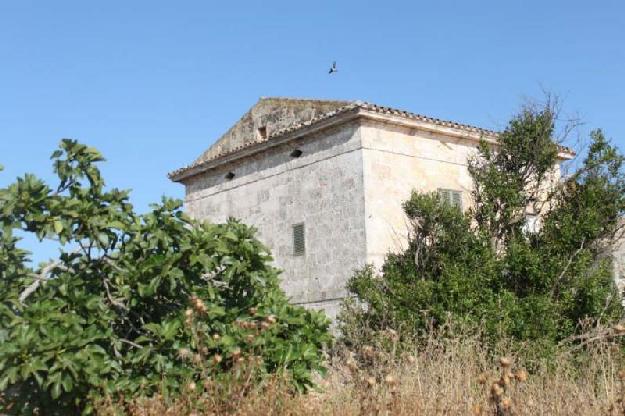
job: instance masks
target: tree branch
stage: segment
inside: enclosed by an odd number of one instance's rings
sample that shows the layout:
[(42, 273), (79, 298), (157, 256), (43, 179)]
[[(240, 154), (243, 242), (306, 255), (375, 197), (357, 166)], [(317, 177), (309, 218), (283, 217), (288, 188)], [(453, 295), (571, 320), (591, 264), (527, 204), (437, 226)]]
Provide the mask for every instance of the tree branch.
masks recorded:
[(119, 338), (119, 341), (123, 343), (125, 343), (139, 349), (141, 349), (144, 347), (131, 341), (123, 338)]
[(561, 281), (571, 265), (575, 257), (583, 250), (585, 242), (585, 238), (584, 240), (583, 238), (580, 246), (570, 257), (565, 267), (559, 275), (554, 283), (554, 286), (552, 290), (552, 296), (556, 294), (557, 290), (558, 290), (560, 281)]
[(119, 308), (124, 310), (128, 310), (127, 306), (124, 303), (113, 298), (110, 292), (108, 278), (104, 278), (103, 280), (103, 284), (105, 288), (106, 294), (108, 299), (111, 304)]
[(47, 265), (41, 269), (41, 272), (34, 275), (34, 282), (32, 283), (20, 294), (19, 299), (20, 303), (24, 304), (25, 300), (33, 293), (36, 291), (41, 284), (50, 279), (48, 275), (50, 273), (56, 268), (59, 268), (63, 270), (69, 270), (65, 267), (60, 265), (63, 263), (60, 259)]
[[(19, 299), (20, 303), (24, 304), (25, 300), (33, 293), (44, 283), (50, 279), (49, 274), (55, 269), (60, 269), (64, 271), (68, 271), (70, 269), (63, 265), (63, 261), (59, 259), (50, 263), (43, 267), (39, 273), (34, 274), (34, 281), (20, 294)], [(79, 249), (74, 249), (69, 255), (75, 254), (79, 252)]]

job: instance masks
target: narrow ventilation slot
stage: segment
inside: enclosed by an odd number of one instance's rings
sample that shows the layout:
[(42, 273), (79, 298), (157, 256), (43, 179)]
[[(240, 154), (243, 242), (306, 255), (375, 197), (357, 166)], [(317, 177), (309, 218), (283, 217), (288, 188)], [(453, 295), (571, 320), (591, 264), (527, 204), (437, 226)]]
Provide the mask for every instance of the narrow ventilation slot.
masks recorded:
[(293, 225), (293, 256), (303, 256), (305, 253), (305, 232), (304, 223), (301, 223)]

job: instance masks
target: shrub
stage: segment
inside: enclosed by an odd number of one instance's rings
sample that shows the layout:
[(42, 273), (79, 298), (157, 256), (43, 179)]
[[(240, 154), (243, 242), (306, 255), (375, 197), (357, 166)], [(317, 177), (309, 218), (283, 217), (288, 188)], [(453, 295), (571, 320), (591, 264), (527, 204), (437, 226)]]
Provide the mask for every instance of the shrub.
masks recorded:
[[(420, 347), (408, 349), (401, 354), (394, 355), (383, 345), (369, 344), (353, 350), (341, 350), (334, 356), (327, 375), (316, 390), (307, 394), (293, 394), (278, 380), (269, 380), (261, 389), (256, 386), (242, 398), (236, 396), (241, 387), (229, 386), (232, 395), (224, 397), (211, 391), (198, 391), (182, 396), (172, 403), (158, 397), (138, 400), (127, 414), (134, 416), (222, 415), (251, 416), (261, 415), (308, 416), (334, 415), (349, 416), (377, 415), (400, 416), (431, 415), (476, 416), (511, 415), (518, 416), (551, 415), (606, 416), (623, 415), (625, 400), (625, 355), (614, 351), (615, 343), (605, 339), (592, 345), (585, 360), (580, 363), (568, 347), (559, 348), (555, 356), (529, 363), (502, 344), (488, 349), (476, 335), (463, 333), (461, 328), (439, 328), (423, 335), (419, 342)], [(101, 415), (117, 415), (115, 404), (103, 402), (98, 409)], [(445, 331), (444, 337), (438, 334), (439, 329)], [(386, 341), (392, 341), (387, 332)], [(534, 369), (528, 372), (528, 364)]]
[[(388, 254), (380, 274), (369, 266), (351, 277), (348, 287), (358, 300), (347, 304), (343, 320), (351, 325), (343, 331), (353, 334), (353, 324), (366, 324), (375, 329), (395, 328), (413, 334), (451, 319), (475, 328), (481, 327), (490, 340), (508, 337), (517, 340), (532, 340), (536, 350), (553, 348), (556, 343), (576, 333), (579, 321), (585, 319), (609, 322), (622, 317), (621, 299), (615, 287), (611, 258), (607, 254), (610, 242), (621, 226), (620, 218), (625, 211), (625, 177), (622, 170), (623, 157), (605, 138), (601, 131), (593, 131), (588, 155), (573, 175), (559, 181), (556, 169), (558, 148), (554, 140), (554, 113), (552, 107), (526, 108), (501, 133), (497, 147), (482, 141), (477, 154), (469, 163), (469, 172), (473, 179), (473, 206), (465, 213), (442, 200), (434, 193), (427, 194), (416, 192), (402, 206), (411, 226), (407, 250), (397, 254)], [(536, 230), (527, 227), (527, 214), (536, 214), (540, 225)]]
[[(126, 191), (106, 190), (96, 163), (104, 160), (96, 150), (70, 140), (64, 140), (52, 157), (59, 184), (55, 190), (30, 174), (0, 191), (0, 411), (12, 414), (57, 414), (90, 413), (94, 398), (147, 396), (157, 393), (173, 397), (191, 383), (211, 376), (216, 381), (244, 362), (253, 363), (254, 377), (270, 373), (287, 373), (296, 388), (305, 389), (311, 385), (311, 372), (319, 370), (323, 343), (329, 342), (328, 321), (322, 314), (291, 305), (279, 287), (278, 270), (270, 266), (270, 253), (254, 236), (254, 230), (234, 220), (219, 225), (195, 222), (183, 214), (180, 202), (166, 198), (144, 215), (135, 214)], [(58, 242), (60, 253), (56, 259), (33, 269), (28, 265), (29, 254), (17, 246), (23, 233)]]

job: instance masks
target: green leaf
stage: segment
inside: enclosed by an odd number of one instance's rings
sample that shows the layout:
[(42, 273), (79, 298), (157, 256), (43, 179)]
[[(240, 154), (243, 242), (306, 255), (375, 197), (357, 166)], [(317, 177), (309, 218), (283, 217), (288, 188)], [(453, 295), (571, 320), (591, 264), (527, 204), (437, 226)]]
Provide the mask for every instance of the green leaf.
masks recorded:
[(60, 381), (57, 381), (52, 384), (52, 386), (50, 391), (52, 399), (57, 399), (60, 397), (61, 393), (61, 385)]
[[(33, 175), (26, 175), (0, 191), (0, 288), (0, 387), (14, 386), (19, 391), (31, 392), (35, 381), (54, 398), (43, 406), (29, 394), (15, 400), (15, 413), (78, 414), (81, 409), (89, 409), (94, 398), (109, 396), (132, 398), (164, 391), (174, 398), (183, 390), (184, 380), (199, 379), (205, 375), (205, 363), (186, 362), (181, 366), (180, 351), (184, 349), (195, 352), (210, 348), (206, 354), (228, 354), (238, 349), (255, 348), (254, 354), (262, 354), (266, 372), (293, 371), (294, 384), (309, 383), (310, 369), (318, 366), (321, 359), (319, 341), (327, 338), (327, 325), (311, 318), (299, 319), (310, 313), (300, 308), (287, 308), (287, 299), (279, 285), (278, 272), (270, 264), (266, 249), (255, 239), (253, 230), (235, 220), (221, 225), (197, 223), (181, 212), (181, 201), (166, 198), (145, 215), (136, 213), (129, 201), (129, 192), (106, 188), (95, 162), (103, 160), (99, 152), (74, 140), (64, 139), (51, 157), (58, 182), (49, 186)], [(35, 272), (26, 251), (19, 249), (17, 235), (29, 234), (41, 239), (54, 238), (55, 232), (62, 247), (60, 256), (52, 261), (68, 271), (45, 281), (23, 303), (19, 298)], [(246, 311), (256, 302), (280, 315), (280, 325), (258, 337), (252, 346), (242, 338), (251, 332), (232, 323), (238, 317), (249, 322), (263, 318), (248, 316)], [(312, 345), (288, 362), (281, 358), (288, 344)], [(216, 379), (223, 377), (229, 366), (225, 363), (214, 368)], [(225, 283), (223, 265), (234, 281)], [(202, 307), (192, 301), (193, 294), (202, 299)], [(192, 310), (190, 322), (185, 322), (187, 308)], [(293, 362), (304, 361), (301, 369), (295, 369)], [(211, 280), (207, 274), (218, 270), (218, 276)]]
[(72, 390), (73, 386), (73, 382), (71, 376), (68, 374), (64, 374), (62, 384), (64, 391), (69, 393)]
[(59, 220), (55, 220), (53, 224), (54, 228), (54, 231), (58, 234), (60, 234), (62, 231), (64, 227), (63, 228), (63, 223)]

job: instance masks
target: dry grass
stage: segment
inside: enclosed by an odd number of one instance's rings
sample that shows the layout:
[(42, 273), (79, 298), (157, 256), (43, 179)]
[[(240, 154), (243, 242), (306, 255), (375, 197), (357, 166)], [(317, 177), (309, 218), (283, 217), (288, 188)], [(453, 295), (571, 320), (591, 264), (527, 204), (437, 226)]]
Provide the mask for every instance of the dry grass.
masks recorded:
[[(331, 360), (329, 374), (319, 380), (319, 388), (307, 394), (293, 394), (280, 379), (271, 380), (261, 387), (236, 381), (227, 386), (214, 386), (209, 382), (204, 386), (192, 385), (185, 397), (169, 404), (159, 397), (136, 401), (126, 408), (126, 413), (135, 416), (198, 415), (367, 415), (625, 415), (625, 408), (621, 400), (625, 392), (625, 372), (620, 371), (625, 362), (619, 348), (607, 342), (598, 343), (588, 350), (584, 359), (568, 351), (561, 351), (555, 359), (532, 363), (532, 371), (526, 371), (523, 360), (503, 348), (500, 352), (506, 357), (494, 358), (475, 338), (458, 337), (453, 339), (432, 338), (416, 352), (399, 354), (393, 351), (394, 346), (383, 349), (363, 344), (354, 351), (342, 350)], [(101, 403), (99, 414), (117, 414), (112, 403)], [(241, 376), (234, 380), (246, 380), (245, 371), (241, 370)], [(386, 338), (394, 341), (392, 333)]]

